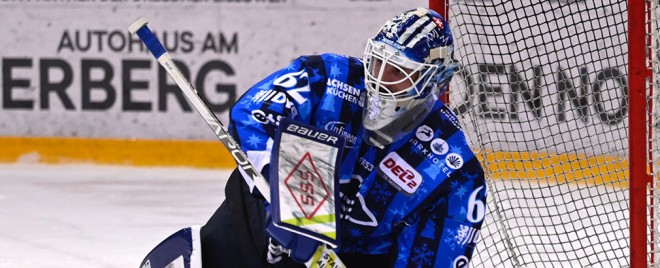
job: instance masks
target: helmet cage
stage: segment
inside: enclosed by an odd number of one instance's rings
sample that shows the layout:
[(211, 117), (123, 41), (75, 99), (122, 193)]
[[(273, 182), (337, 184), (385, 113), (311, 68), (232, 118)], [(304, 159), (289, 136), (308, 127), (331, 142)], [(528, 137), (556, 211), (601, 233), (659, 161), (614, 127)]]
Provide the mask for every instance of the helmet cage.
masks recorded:
[[(378, 95), (380, 100), (389, 100), (397, 102), (426, 97), (432, 90), (425, 90), (434, 76), (439, 70), (439, 64), (433, 64), (417, 62), (403, 55), (391, 46), (384, 43), (369, 39), (364, 54), (365, 66), (366, 88), (371, 95)], [(402, 78), (394, 81), (386, 81), (383, 76), (387, 65), (403, 74)], [(390, 88), (401, 83), (410, 84), (410, 87), (393, 92)]]
[(453, 59), (453, 39), (447, 22), (435, 12), (422, 7), (402, 13), (387, 21), (375, 36), (368, 40), (363, 57), (365, 84), (367, 99), (363, 112), (363, 124), (365, 128), (363, 139), (369, 144), (381, 147), (394, 142), (407, 135), (427, 117), (440, 96), (446, 89), (457, 67)]

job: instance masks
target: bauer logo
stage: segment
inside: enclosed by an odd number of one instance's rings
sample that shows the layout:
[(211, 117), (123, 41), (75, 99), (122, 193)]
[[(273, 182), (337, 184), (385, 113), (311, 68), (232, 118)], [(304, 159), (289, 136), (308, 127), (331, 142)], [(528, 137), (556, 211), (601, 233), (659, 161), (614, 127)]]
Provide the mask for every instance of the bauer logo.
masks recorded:
[(422, 176), (395, 152), (390, 152), (379, 165), (380, 170), (383, 174), (393, 186), (407, 195), (412, 195), (419, 187), (422, 182)]
[(311, 139), (315, 139), (330, 144), (337, 145), (339, 141), (338, 137), (332, 136), (306, 127), (293, 124), (291, 124), (287, 127), (287, 131), (301, 135)]

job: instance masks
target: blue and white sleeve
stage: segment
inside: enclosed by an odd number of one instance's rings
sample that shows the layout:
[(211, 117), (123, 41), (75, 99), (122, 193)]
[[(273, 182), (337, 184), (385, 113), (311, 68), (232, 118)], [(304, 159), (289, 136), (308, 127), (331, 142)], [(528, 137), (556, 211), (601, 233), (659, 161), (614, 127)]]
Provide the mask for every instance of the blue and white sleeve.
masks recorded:
[(446, 190), (443, 195), (439, 195), (430, 209), (420, 214), (412, 224), (404, 228), (397, 239), (397, 259), (394, 267), (467, 267), (470, 261), (480, 235), (480, 231), (486, 212), (486, 200), (487, 192), (483, 172), (478, 161), (474, 160), (472, 168), (464, 166), (462, 171), (453, 173), (443, 186)]
[(273, 138), (282, 117), (290, 117), (296, 120), (305, 122), (309, 120), (309, 115), (312, 105), (310, 99), (310, 84), (308, 70), (304, 64), (304, 58), (299, 58), (286, 67), (277, 71), (254, 85), (241, 96), (233, 107), (230, 114), (229, 132), (239, 144), (257, 170), (264, 172), (266, 166), (270, 161), (270, 157), (273, 144)]

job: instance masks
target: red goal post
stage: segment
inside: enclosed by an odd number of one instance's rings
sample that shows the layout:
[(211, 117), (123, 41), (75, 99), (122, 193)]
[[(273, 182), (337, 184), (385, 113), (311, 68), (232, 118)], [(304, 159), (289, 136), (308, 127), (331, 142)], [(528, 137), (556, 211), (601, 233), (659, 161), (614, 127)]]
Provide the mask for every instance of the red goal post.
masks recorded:
[(653, 0), (554, 0), (544, 1), (522, 0), (429, 0), (429, 7), (447, 18), (454, 33), (455, 55), (460, 67), (444, 99), (461, 119), (469, 140), (483, 162), (489, 182), (488, 214), (481, 232), (481, 240), (473, 255), (472, 267), (544, 267), (565, 266), (569, 267), (602, 266), (609, 267), (658, 265), (654, 253), (658, 249), (655, 217), (657, 200), (653, 172), (660, 170), (654, 160), (660, 154), (654, 133), (660, 126), (654, 107), (660, 99), (653, 91), (655, 58), (659, 49), (657, 36), (659, 9)]

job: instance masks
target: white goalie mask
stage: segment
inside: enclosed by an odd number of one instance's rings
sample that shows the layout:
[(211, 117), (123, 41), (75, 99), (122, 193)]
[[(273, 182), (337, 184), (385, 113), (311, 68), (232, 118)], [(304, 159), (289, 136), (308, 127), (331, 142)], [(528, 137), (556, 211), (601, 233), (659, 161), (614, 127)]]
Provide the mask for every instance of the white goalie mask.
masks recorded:
[(403, 13), (386, 22), (375, 37), (368, 40), (364, 55), (365, 83), (367, 91), (367, 102), (363, 117), (363, 123), (366, 129), (364, 139), (369, 144), (381, 147), (392, 143), (410, 132), (426, 118), (442, 92), (446, 90), (456, 68), (451, 56), (453, 51), (453, 39), (447, 22), (438, 14), (425, 8), (417, 8)]

